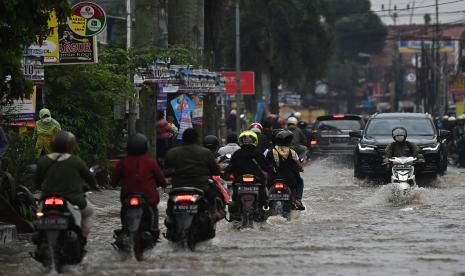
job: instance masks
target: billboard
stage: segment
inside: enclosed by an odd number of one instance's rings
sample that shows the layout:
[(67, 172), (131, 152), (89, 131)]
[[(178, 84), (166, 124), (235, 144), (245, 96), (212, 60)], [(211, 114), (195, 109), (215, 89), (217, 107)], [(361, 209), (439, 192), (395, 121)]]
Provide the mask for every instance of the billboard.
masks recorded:
[[(422, 45), (422, 40), (402, 40), (400, 41), (399, 42), (399, 52), (402, 53), (421, 53)], [(442, 52), (446, 53), (450, 53), (454, 52), (454, 41), (452, 40), (440, 40), (439, 43), (439, 51)], [(433, 46), (433, 41), (431, 40), (423, 40), (424, 47), (427, 49), (431, 49)]]
[[(250, 71), (244, 71), (240, 72), (240, 93), (246, 95), (252, 95), (256, 92), (255, 91), (254, 72)], [(236, 72), (232, 71), (222, 71), (224, 72), (219, 72), (220, 75), (225, 78), (225, 83), (226, 93), (229, 94), (236, 94)]]

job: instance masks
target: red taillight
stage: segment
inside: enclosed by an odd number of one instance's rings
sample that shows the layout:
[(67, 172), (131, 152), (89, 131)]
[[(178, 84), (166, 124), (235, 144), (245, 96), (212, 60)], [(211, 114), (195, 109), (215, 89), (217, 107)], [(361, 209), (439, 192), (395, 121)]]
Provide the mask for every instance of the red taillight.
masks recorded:
[(345, 115), (341, 114), (337, 114), (332, 116), (334, 117), (332, 118), (339, 119), (345, 118)]
[(244, 181), (242, 182), (249, 183), (254, 182), (254, 180), (255, 180), (253, 176), (243, 176), (242, 180)]
[(283, 189), (284, 188), (284, 184), (280, 183), (276, 183), (278, 184), (275, 184), (275, 188), (278, 189)]
[(53, 197), (49, 197), (51, 198), (46, 198), (45, 201), (45, 205), (54, 206), (59, 206), (64, 205), (64, 201), (63, 198)]
[(129, 203), (130, 206), (136, 206), (140, 205), (140, 201), (139, 198), (135, 197), (131, 197), (133, 198), (130, 198)]
[(230, 180), (234, 180), (234, 174), (230, 174), (229, 178)]
[(315, 139), (312, 139), (310, 142), (311, 145), (317, 145), (318, 143), (319, 142)]
[(195, 201), (195, 196), (193, 195), (177, 195), (175, 198), (175, 202), (191, 202)]

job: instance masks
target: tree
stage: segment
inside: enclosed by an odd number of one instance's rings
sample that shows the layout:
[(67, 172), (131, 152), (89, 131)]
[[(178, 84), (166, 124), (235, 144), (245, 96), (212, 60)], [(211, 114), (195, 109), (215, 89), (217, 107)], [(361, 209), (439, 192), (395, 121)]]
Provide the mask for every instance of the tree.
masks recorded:
[(60, 22), (65, 22), (67, 17), (71, 11), (67, 0), (24, 0), (20, 1), (4, 0), (0, 0), (0, 97), (10, 100), (29, 94), (32, 90), (32, 83), (26, 80), (21, 71), (21, 59), (25, 48), (34, 42), (44, 40), (48, 32), (48, 20), (51, 11), (55, 11)]
[[(257, 0), (255, 1), (241, 1), (241, 59), (243, 67), (253, 69), (260, 77), (268, 80), (271, 93), (271, 111), (277, 113), (279, 108), (278, 103), (278, 87), (280, 83), (284, 82), (291, 86), (297, 86), (297, 83), (308, 82), (316, 79), (321, 76), (331, 52), (331, 33), (323, 19), (324, 14), (324, 6), (322, 1), (312, 1), (296, 0), (290, 1), (268, 0)], [(229, 30), (229, 37), (233, 38), (233, 30)], [(228, 45), (234, 45), (233, 40)], [(231, 46), (230, 54), (234, 52)], [(233, 64), (232, 59), (228, 63)]]

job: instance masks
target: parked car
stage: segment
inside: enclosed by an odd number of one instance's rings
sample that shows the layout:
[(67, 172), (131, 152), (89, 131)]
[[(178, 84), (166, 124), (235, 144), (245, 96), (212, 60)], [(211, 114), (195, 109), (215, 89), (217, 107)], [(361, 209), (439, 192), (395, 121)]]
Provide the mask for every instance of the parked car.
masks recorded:
[(439, 130), (434, 123), (430, 115), (421, 113), (380, 113), (370, 117), (363, 131), (354, 131), (350, 133), (351, 137), (360, 139), (355, 151), (354, 160), (354, 177), (361, 178), (368, 176), (389, 176), (390, 172), (382, 163), (384, 152), (386, 147), (393, 142), (392, 131), (395, 127), (403, 127), (407, 129), (408, 135), (407, 140), (414, 143), (419, 146), (425, 158), (425, 164), (415, 164), (415, 174), (420, 175), (435, 176), (438, 174), (443, 174), (447, 169), (447, 145), (446, 140), (450, 133), (449, 131)]
[(311, 133), (310, 146), (311, 155), (321, 156), (322, 155), (352, 155), (358, 142), (358, 138), (350, 137), (349, 133), (352, 131), (360, 131), (365, 126), (361, 116), (348, 114), (334, 114), (336, 115), (319, 116), (315, 122)]

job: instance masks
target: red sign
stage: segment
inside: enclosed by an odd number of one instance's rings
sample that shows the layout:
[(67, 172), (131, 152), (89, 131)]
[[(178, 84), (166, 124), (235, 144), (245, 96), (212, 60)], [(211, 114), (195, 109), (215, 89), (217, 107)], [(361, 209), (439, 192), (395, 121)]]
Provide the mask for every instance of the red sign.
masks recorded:
[[(243, 94), (252, 95), (256, 92), (255, 91), (254, 72), (248, 71), (244, 71), (240, 73), (240, 93)], [(223, 72), (219, 72), (219, 74), (225, 78), (225, 83), (226, 93), (229, 94), (236, 94), (236, 73), (233, 71), (227, 71)]]

